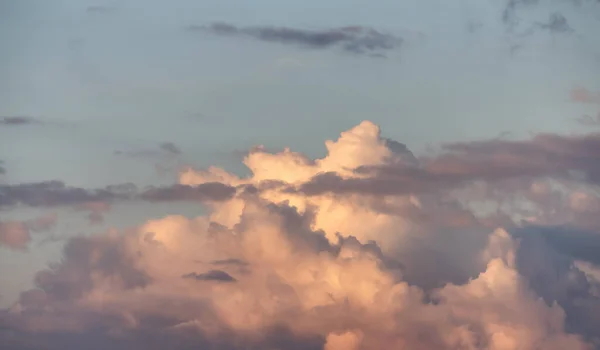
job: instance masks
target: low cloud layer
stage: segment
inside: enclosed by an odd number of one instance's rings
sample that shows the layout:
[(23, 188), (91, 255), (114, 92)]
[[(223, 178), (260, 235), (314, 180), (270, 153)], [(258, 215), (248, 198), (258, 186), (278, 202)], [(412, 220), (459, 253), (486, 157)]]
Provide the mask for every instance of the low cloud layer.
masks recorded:
[(132, 229), (72, 238), (65, 245), (61, 261), (35, 275), (35, 288), (22, 293), (18, 302), (0, 313), (0, 341), (16, 349), (73, 348), (151, 349), (174, 348), (230, 349), (365, 350), (388, 349), (586, 350), (600, 347), (600, 263), (596, 253), (600, 246), (600, 210), (598, 154), (600, 138), (597, 134), (566, 136), (545, 134), (521, 141), (492, 140), (444, 145), (435, 157), (421, 157), (412, 153), (405, 145), (382, 137), (378, 126), (367, 121), (326, 142), (327, 156), (316, 160), (288, 149), (273, 153), (256, 147), (243, 159), (252, 174), (243, 178), (216, 167), (183, 170), (178, 185), (132, 192), (137, 200), (202, 200), (210, 207), (208, 215), (191, 218), (175, 215), (150, 220)]
[(246, 37), (262, 41), (293, 45), (315, 49), (322, 49), (335, 47), (349, 53), (358, 54), (382, 54), (387, 51), (399, 48), (403, 41), (400, 37), (380, 32), (374, 29), (360, 26), (354, 26), (335, 28), (324, 30), (312, 30), (282, 27), (259, 26), (247, 27), (239, 27), (226, 23), (214, 23), (207, 26), (192, 25), (187, 27), (188, 30), (229, 37)]

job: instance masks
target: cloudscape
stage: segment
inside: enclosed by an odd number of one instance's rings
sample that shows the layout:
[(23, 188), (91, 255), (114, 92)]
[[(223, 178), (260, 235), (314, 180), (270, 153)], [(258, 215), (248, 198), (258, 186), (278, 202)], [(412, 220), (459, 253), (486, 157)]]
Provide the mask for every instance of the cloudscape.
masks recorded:
[(387, 2), (325, 1), (116, 1), (112, 2), (7, 0), (0, 7), (0, 26), (6, 49), (0, 61), (0, 121), (0, 348), (10, 350), (141, 349), (288, 350), (600, 350), (600, 43), (594, 39), (600, 31), (600, 2), (590, 0), (424, 1)]

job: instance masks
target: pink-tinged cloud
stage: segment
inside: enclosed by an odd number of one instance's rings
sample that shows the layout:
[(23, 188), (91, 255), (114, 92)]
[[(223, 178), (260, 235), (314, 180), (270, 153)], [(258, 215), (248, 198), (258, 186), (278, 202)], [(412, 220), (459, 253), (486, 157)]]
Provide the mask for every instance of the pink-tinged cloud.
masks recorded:
[[(132, 229), (75, 237), (66, 242), (61, 260), (35, 275), (35, 288), (22, 294), (18, 302), (0, 314), (0, 324), (10, 331), (0, 333), (0, 340), (16, 348), (42, 349), (44, 344), (58, 348), (162, 349), (166, 348), (331, 350), (427, 349), (456, 350), (592, 350), (594, 338), (598, 337), (600, 304), (596, 291), (595, 270), (600, 262), (588, 248), (600, 244), (600, 197), (596, 191), (598, 135), (570, 136), (542, 135), (523, 141), (494, 140), (446, 145), (438, 156), (427, 158), (415, 156), (405, 145), (383, 138), (377, 125), (364, 122), (326, 143), (327, 155), (317, 160), (287, 149), (274, 154), (257, 148), (243, 160), (252, 173), (244, 178), (215, 167), (202, 170), (188, 169), (180, 174), (180, 185), (136, 191), (134, 198), (147, 201), (200, 200), (207, 204), (209, 214), (192, 218), (175, 215), (152, 219)], [(579, 171), (586, 176), (572, 177), (568, 171)]]
[(600, 103), (600, 93), (594, 93), (587, 89), (582, 87), (577, 87), (572, 89), (570, 93), (570, 97), (572, 101), (577, 103), (596, 104)]

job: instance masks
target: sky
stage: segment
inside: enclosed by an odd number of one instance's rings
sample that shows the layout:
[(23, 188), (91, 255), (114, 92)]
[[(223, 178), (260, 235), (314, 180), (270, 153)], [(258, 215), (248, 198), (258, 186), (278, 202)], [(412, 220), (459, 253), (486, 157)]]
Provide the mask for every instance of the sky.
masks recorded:
[(600, 2), (593, 0), (427, 0), (423, 1), (155, 0), (0, 0), (0, 340), (13, 349), (162, 349), (168, 343), (172, 348), (374, 350), (388, 345), (400, 349), (487, 349), (491, 350), (600, 349), (600, 148)]

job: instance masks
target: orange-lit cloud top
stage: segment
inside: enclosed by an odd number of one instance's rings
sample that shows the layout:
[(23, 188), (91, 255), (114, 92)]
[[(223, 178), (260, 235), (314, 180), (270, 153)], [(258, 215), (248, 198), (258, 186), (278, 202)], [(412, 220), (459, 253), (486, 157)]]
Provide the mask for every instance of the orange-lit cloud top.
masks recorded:
[[(16, 348), (69, 348), (158, 349), (314, 349), (337, 350), (421, 349), (560, 350), (593, 349), (598, 330), (600, 260), (588, 247), (598, 247), (600, 198), (594, 190), (600, 173), (595, 163), (598, 139), (594, 134), (579, 138), (543, 135), (528, 141), (497, 141), (449, 145), (439, 157), (428, 159), (416, 157), (402, 144), (381, 137), (378, 126), (366, 121), (326, 143), (328, 155), (315, 161), (288, 149), (274, 155), (257, 147), (243, 160), (253, 174), (244, 179), (216, 167), (201, 171), (189, 169), (180, 174), (180, 185), (189, 186), (222, 186), (235, 192), (208, 202), (210, 214), (191, 219), (176, 215), (151, 220), (132, 230), (73, 238), (66, 244), (62, 262), (37, 274), (35, 281), (37, 288), (23, 293), (18, 303), (1, 315), (0, 323), (10, 331), (0, 334), (0, 340)], [(156, 197), (171, 197), (187, 186), (167, 192), (149, 192)], [(19, 246), (15, 231), (7, 229), (7, 241)]]

